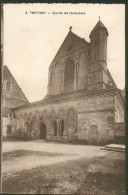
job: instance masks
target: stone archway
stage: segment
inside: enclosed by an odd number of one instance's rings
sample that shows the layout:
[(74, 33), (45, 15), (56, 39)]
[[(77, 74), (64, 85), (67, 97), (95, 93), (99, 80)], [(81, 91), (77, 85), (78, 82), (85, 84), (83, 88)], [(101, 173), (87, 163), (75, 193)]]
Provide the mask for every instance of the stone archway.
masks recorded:
[(53, 132), (54, 136), (57, 136), (57, 123), (54, 119), (53, 124)]
[(63, 136), (64, 128), (64, 120), (61, 120), (60, 123), (60, 135)]
[(45, 123), (41, 123), (40, 130), (40, 139), (46, 139), (46, 127)]

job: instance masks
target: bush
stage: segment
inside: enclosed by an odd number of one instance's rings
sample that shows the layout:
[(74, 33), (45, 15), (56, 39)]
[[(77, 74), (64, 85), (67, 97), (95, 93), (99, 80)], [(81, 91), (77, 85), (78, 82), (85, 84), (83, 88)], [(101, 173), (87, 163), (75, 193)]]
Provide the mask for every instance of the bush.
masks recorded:
[(17, 130), (16, 130), (14, 135), (12, 136), (14, 137), (25, 141), (30, 140), (31, 140), (31, 135), (24, 131), (25, 130), (19, 129)]

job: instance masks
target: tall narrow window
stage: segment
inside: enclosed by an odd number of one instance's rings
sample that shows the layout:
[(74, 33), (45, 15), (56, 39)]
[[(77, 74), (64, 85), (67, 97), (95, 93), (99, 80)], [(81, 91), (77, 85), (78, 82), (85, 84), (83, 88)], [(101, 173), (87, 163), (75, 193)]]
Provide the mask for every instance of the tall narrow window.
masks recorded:
[(70, 59), (71, 60), (68, 60), (65, 66), (64, 79), (64, 90), (65, 92), (69, 92), (73, 91), (74, 87), (74, 78), (75, 66), (74, 61)]
[(82, 52), (79, 57), (79, 62), (78, 77), (78, 89), (80, 90), (86, 88), (87, 84), (87, 53), (86, 52)]
[(8, 81), (7, 80), (6, 87), (6, 92), (10, 92), (11, 90), (11, 83)]
[(60, 91), (61, 87), (61, 67), (59, 63), (58, 62), (55, 66), (54, 71), (54, 95), (60, 94), (61, 90)]

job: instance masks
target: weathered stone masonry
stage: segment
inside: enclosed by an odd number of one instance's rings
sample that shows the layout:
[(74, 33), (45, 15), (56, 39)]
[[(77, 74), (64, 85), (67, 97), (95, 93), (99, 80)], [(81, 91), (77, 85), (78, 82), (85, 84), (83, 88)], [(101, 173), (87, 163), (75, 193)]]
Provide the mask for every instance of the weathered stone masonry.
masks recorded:
[[(71, 140), (76, 139), (81, 140), (85, 140), (91, 144), (91, 142), (100, 143), (106, 142), (114, 139), (114, 135), (115, 113), (115, 101), (116, 99), (115, 92), (104, 93), (98, 94), (82, 97), (77, 98), (73, 98), (69, 100), (63, 100), (52, 102), (35, 105), (33, 105), (27, 108), (23, 108), (15, 110), (16, 118), (20, 119), (17, 122), (19, 129), (23, 129), (28, 132), (28, 126), (24, 125), (27, 123), (31, 124), (29, 128), (31, 128), (31, 136), (34, 138), (40, 138), (40, 130), (42, 122), (46, 125), (47, 132), (46, 133), (46, 139), (54, 140), (56, 137), (67, 140)], [(64, 123), (64, 127), (63, 134), (61, 134), (62, 129), (61, 124), (62, 120)], [(55, 125), (55, 121), (57, 125), (57, 132), (55, 137)], [(72, 112), (71, 119), (70, 116), (70, 112)], [(94, 131), (96, 132), (94, 136)]]
[(90, 34), (90, 43), (79, 37), (70, 30), (68, 34), (52, 62), (49, 68), (48, 87), (47, 94), (44, 99), (37, 102), (25, 104), (12, 109), (15, 117), (14, 122), (14, 129), (11, 135), (15, 135), (18, 130), (27, 134), (30, 138), (35, 139), (60, 140), (70, 141), (74, 140), (85, 141), (91, 144), (99, 144), (114, 141), (115, 137), (115, 123), (120, 122), (124, 122), (124, 103), (122, 97), (107, 68), (107, 41), (108, 33), (107, 29), (100, 20), (98, 22)]

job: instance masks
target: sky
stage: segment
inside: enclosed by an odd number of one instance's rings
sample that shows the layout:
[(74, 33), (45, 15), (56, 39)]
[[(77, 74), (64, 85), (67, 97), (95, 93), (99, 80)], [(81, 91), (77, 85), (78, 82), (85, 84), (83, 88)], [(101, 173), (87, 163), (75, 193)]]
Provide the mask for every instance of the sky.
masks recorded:
[[(28, 99), (31, 102), (37, 101), (43, 99), (47, 92), (48, 78), (48, 71), (50, 64), (55, 56), (63, 41), (67, 35), (69, 31), (69, 27), (72, 26), (72, 32), (83, 38), (90, 43), (89, 35), (91, 31), (99, 20), (98, 15), (103, 23), (107, 28), (109, 33), (108, 40), (108, 51), (107, 66), (118, 88), (123, 89), (125, 85), (125, 4), (5, 4), (4, 7), (4, 65), (7, 65), (17, 82)], [(83, 14), (78, 14), (79, 11)], [(77, 11), (77, 14), (73, 13)], [(63, 14), (66, 12), (68, 14)]]

